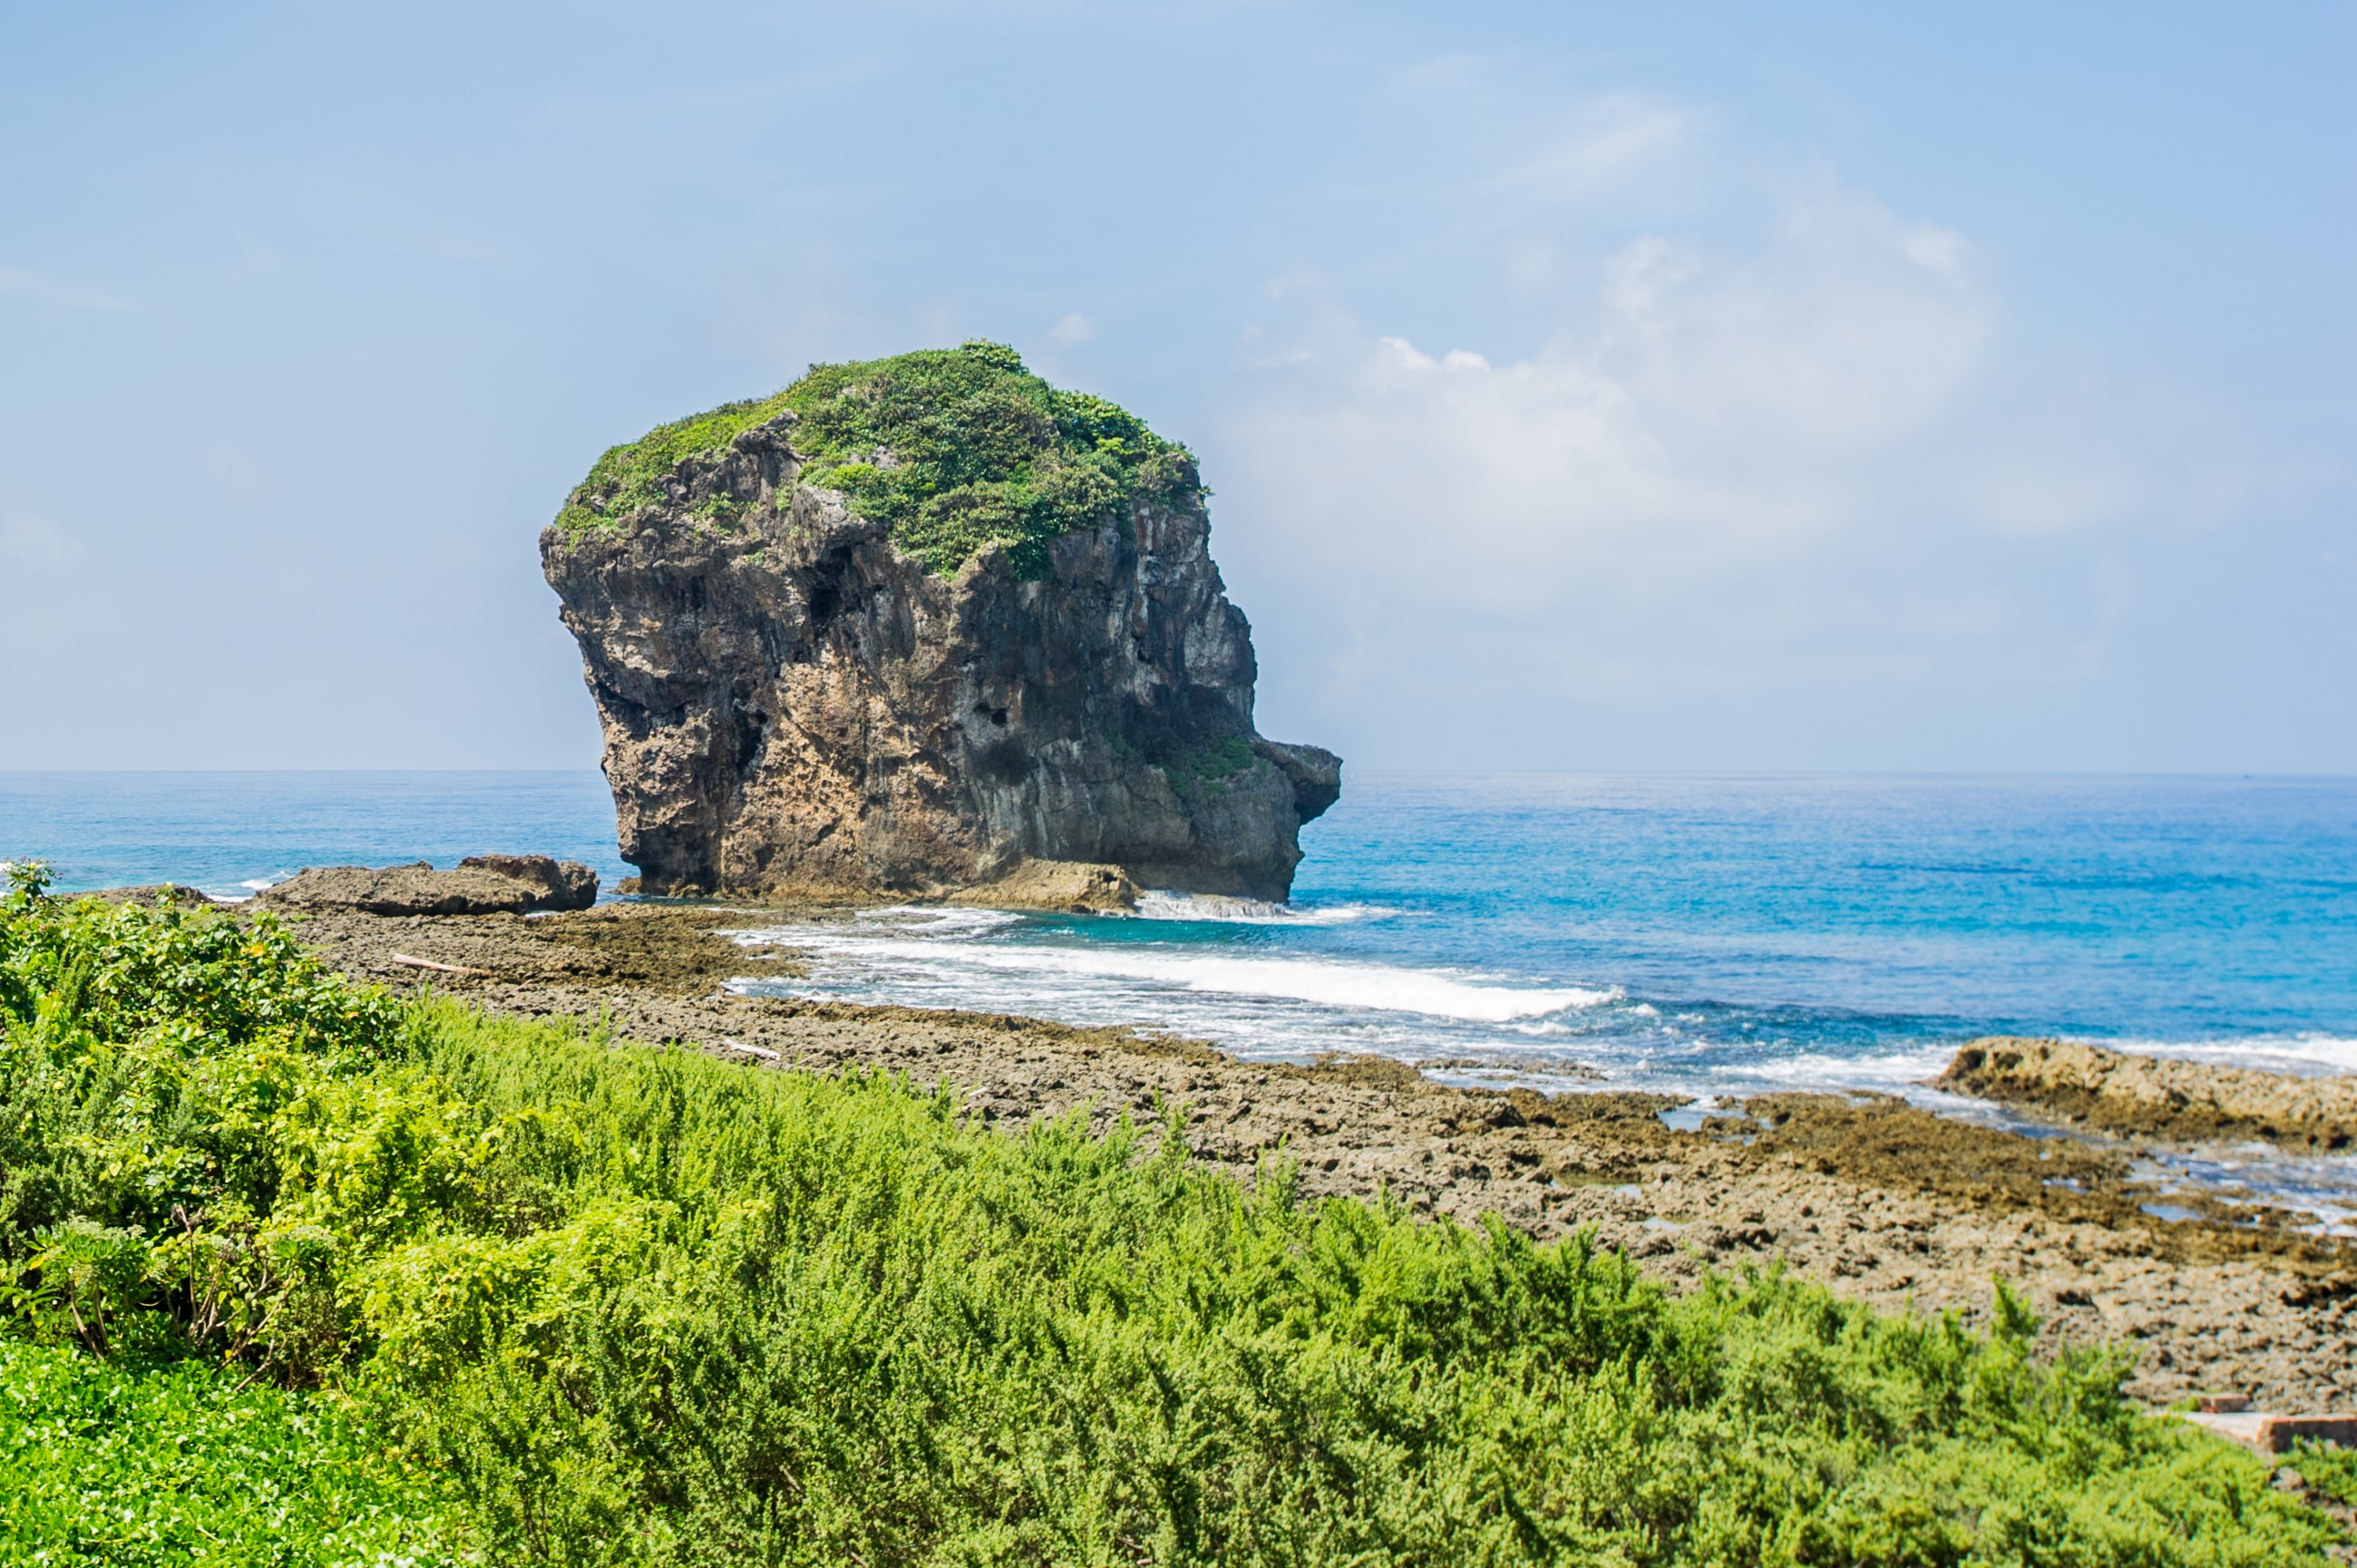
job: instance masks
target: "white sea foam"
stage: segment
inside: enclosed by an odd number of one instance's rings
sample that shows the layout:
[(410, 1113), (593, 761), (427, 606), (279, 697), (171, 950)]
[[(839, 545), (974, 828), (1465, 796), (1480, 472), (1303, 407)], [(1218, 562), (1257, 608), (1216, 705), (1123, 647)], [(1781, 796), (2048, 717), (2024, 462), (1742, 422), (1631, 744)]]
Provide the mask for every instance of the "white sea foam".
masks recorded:
[(2289, 1035), (2264, 1035), (2191, 1041), (2123, 1039), (2093, 1041), (2109, 1049), (2195, 1061), (2212, 1065), (2310, 1076), (2357, 1072), (2357, 1038), (2312, 1032)]
[(1852, 1056), (1810, 1053), (1749, 1063), (1743, 1070), (1754, 1077), (1775, 1083), (1813, 1090), (1867, 1089), (1894, 1091), (1919, 1085), (1937, 1077), (1953, 1057), (1953, 1048), (1942, 1046)]
[(1305, 1003), (1345, 1010), (1397, 1013), (1469, 1022), (1501, 1024), (1614, 1002), (1618, 990), (1504, 983), (1455, 972), (1316, 959), (1243, 957), (1189, 951), (1158, 945), (987, 942), (967, 940), (1017, 918), (987, 911), (910, 909), (872, 912), (875, 918), (733, 932), (739, 943), (780, 945), (847, 961), (875, 977), (899, 972), (936, 983), (963, 979), (988, 990), (990, 979), (1044, 984), (1074, 982), (1128, 982), (1152, 990)]
[(219, 902), (242, 903), (249, 900), (258, 894), (292, 879), (296, 873), (283, 872), (265, 876), (243, 880), (234, 885), (206, 885), (200, 889)]
[(998, 909), (920, 906), (895, 906), (859, 911), (855, 918), (863, 927), (884, 926), (941, 937), (958, 937), (977, 934), (1021, 923), (1022, 915)]
[(1313, 908), (1218, 896), (1150, 890), (1140, 895), (1134, 915), (1143, 920), (1303, 927), (1336, 926), (1390, 916), (1394, 911), (1379, 906), (1354, 904)]

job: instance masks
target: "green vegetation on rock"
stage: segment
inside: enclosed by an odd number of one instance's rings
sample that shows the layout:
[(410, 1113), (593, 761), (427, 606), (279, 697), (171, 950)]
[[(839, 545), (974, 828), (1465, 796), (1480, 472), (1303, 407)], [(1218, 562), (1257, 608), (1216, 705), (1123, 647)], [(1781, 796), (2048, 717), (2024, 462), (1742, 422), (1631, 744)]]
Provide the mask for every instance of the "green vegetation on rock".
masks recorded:
[(1206, 787), (1225, 790), (1230, 779), (1254, 767), (1255, 760), (1248, 741), (1240, 736), (1231, 736), (1218, 743), (1198, 747), (1176, 763), (1164, 765), (1163, 771), (1174, 792), (1185, 798)]
[[(782, 392), (767, 399), (740, 401), (659, 426), (638, 440), (608, 449), (582, 482), (570, 493), (555, 521), (559, 530), (571, 536), (627, 525), (642, 513), (670, 502), (665, 486), (685, 462), (721, 455), (740, 435), (776, 417), (784, 406)], [(734, 512), (724, 498), (709, 496), (697, 510), (705, 521), (726, 521)]]
[[(888, 525), (894, 541), (937, 573), (952, 574), (988, 544), (1003, 545), (1020, 576), (1044, 575), (1049, 541), (1115, 516), (1134, 499), (1182, 504), (1200, 485), (1191, 455), (1114, 403), (1088, 394), (1058, 390), (1029, 371), (1008, 346), (974, 340), (955, 349), (918, 351), (873, 361), (816, 366), (789, 388), (766, 399), (735, 403), (658, 428), (640, 440), (608, 451), (565, 503), (557, 525), (570, 534), (622, 525), (667, 499), (665, 487), (686, 461), (717, 456), (745, 432), (790, 412), (796, 417), (787, 440), (803, 461), (802, 482), (841, 489), (856, 511)], [(726, 523), (731, 504), (715, 496), (696, 504), (695, 515)]]
[[(63, 1354), (173, 1377), (174, 1359), (257, 1379), (253, 1419), (171, 1418), (173, 1463), (92, 1463), (81, 1508), (132, 1520), (158, 1515), (183, 1477), (244, 1464), (301, 1489), (297, 1453), (333, 1452), (303, 1517), (343, 1520), (362, 1465), (382, 1529), (426, 1543), (464, 1524), (491, 1562), (583, 1563), (1922, 1563), (2286, 1565), (2317, 1561), (2337, 1529), (2272, 1487), (2260, 1461), (2118, 1397), (2123, 1361), (2104, 1351), (2033, 1357), (2034, 1323), (2007, 1294), (1986, 1335), (1947, 1318), (1885, 1317), (1777, 1273), (1717, 1278), (1674, 1297), (1616, 1253), (1417, 1219), (1391, 1204), (1301, 1200), (1282, 1163), (1247, 1187), (1190, 1159), (1180, 1117), (1092, 1137), (1080, 1116), (1015, 1136), (973, 1123), (953, 1097), (877, 1077), (766, 1070), (344, 986), (264, 919), (51, 900), (26, 875), (0, 911), (0, 1287), (11, 1292), (0, 1334), (48, 1347), (0, 1361), (0, 1378), (58, 1378)], [(52, 1496), (61, 1485), (27, 1415), (0, 1402), (5, 1463)], [(282, 1553), (249, 1532), (214, 1561), (347, 1561)], [(0, 1562), (76, 1560), (15, 1529)], [(296, 1431), (327, 1400), (353, 1424)], [(227, 1385), (190, 1381), (181, 1404), (206, 1408)]]

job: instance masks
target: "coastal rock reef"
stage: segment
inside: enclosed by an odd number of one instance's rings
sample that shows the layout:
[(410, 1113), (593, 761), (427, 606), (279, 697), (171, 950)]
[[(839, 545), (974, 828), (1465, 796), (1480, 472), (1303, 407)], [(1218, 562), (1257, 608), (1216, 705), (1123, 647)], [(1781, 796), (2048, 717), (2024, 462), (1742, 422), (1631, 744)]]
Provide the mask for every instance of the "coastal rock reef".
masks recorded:
[(2143, 1135), (2188, 1142), (2222, 1138), (2256, 1138), (2305, 1153), (2341, 1153), (2357, 1142), (2357, 1077), (2344, 1075), (2308, 1078), (2120, 1052), (2088, 1044), (2056, 1039), (1990, 1036), (1967, 1043), (1935, 1083), (1953, 1091), (2036, 1108), (2071, 1123), (2117, 1135)]
[(1340, 761), (1329, 751), (1267, 741), (1254, 728), (1254, 658), (1245, 616), (1229, 602), (1211, 555), (1205, 496), (1192, 456), (1110, 402), (1049, 387), (1004, 345), (972, 344), (864, 363), (819, 367), (779, 394), (681, 421), (604, 455), (541, 538), (543, 561), (600, 714), (621, 850), (648, 893), (964, 896), (1059, 907), (1123, 905), (1142, 886), (1282, 900), (1300, 856), (1297, 830), (1339, 798)]
[(291, 879), (258, 893), (254, 908), (309, 913), (343, 909), (386, 917), (540, 913), (587, 909), (595, 904), (599, 881), (594, 870), (582, 863), (536, 855), (491, 854), (465, 857), (453, 871), (436, 871), (426, 860), (374, 869), (358, 866), (307, 867)]

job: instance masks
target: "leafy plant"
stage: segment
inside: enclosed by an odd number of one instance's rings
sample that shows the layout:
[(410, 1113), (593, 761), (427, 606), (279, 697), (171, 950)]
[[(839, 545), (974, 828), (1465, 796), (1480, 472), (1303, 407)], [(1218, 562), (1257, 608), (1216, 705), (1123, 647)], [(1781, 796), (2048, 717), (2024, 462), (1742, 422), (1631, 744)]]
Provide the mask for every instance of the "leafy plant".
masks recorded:
[(463, 1509), (431, 1475), (391, 1458), (359, 1413), (336, 1401), (253, 1385), (191, 1361), (134, 1369), (107, 1365), (81, 1353), (0, 1338), (0, 1564), (143, 1568), (215, 1563), (251, 1568), (449, 1568), (484, 1561)]
[(1194, 748), (1178, 762), (1164, 765), (1164, 772), (1175, 792), (1185, 798), (1206, 785), (1224, 789), (1227, 780), (1253, 768), (1255, 759), (1249, 744), (1243, 736), (1231, 736), (1217, 743)]
[(48, 898), (38, 874), (24, 874), (0, 908), (0, 1269), (29, 1317), (107, 1355), (120, 1324), (146, 1312), (168, 1312), (196, 1347), (242, 1357), (316, 1319), (319, 1269), (303, 1232), (271, 1224), (282, 1173), (282, 1116), (329, 1081), (367, 1072), (400, 1051), (404, 1009), (382, 993), (350, 986), (303, 952), (286, 929), (266, 914), (242, 923), (223, 913)]
[[(464, 1536), (497, 1563), (1837, 1563), (2288, 1566), (2341, 1539), (2330, 1521), (2273, 1488), (2259, 1460), (2121, 1400), (2122, 1358), (2101, 1349), (2034, 1357), (2035, 1321), (2003, 1290), (1985, 1334), (1949, 1317), (1883, 1316), (1770, 1269), (1670, 1294), (1619, 1253), (1415, 1219), (1393, 1203), (1302, 1202), (1282, 1161), (1246, 1187), (1191, 1159), (1179, 1114), (1092, 1137), (1080, 1115), (1014, 1137), (969, 1122), (956, 1099), (877, 1076), (768, 1071), (345, 986), (257, 920), (55, 900), (33, 888), (0, 905), (0, 1122), (13, 1229), (0, 1230), (21, 1336), (79, 1342), (0, 1351), (0, 1559), (164, 1562), (198, 1527), (234, 1541), (398, 1541), (425, 1561)], [(225, 1561), (369, 1561), (336, 1547), (245, 1547)], [(241, 1472), (285, 1508), (282, 1535), (224, 1487)]]
[[(1138, 419), (1107, 400), (1050, 387), (1005, 345), (974, 340), (955, 349), (918, 351), (874, 361), (817, 366), (787, 389), (767, 399), (740, 403), (660, 427), (642, 440), (609, 450), (568, 499), (557, 525), (569, 533), (625, 525), (649, 509), (674, 502), (672, 487), (683, 464), (717, 456), (746, 431), (792, 413), (791, 445), (803, 462), (802, 480), (840, 489), (856, 510), (888, 525), (895, 542), (940, 574), (952, 574), (986, 546), (1004, 546), (1019, 576), (1039, 577), (1048, 570), (1048, 546), (1057, 536), (1122, 516), (1133, 499), (1185, 506), (1200, 489), (1192, 456), (1156, 435)], [(713, 498), (706, 513), (726, 520), (726, 503)]]
[(2305, 1440), (2298, 1443), (2288, 1459), (2309, 1487), (2346, 1507), (2357, 1507), (2357, 1450)]
[(102, 1359), (112, 1353), (109, 1322), (117, 1326), (138, 1310), (148, 1281), (150, 1251), (145, 1239), (135, 1230), (102, 1226), (79, 1217), (37, 1232), (29, 1265), (43, 1287), (27, 1299), (38, 1316), (70, 1319), (73, 1338)]

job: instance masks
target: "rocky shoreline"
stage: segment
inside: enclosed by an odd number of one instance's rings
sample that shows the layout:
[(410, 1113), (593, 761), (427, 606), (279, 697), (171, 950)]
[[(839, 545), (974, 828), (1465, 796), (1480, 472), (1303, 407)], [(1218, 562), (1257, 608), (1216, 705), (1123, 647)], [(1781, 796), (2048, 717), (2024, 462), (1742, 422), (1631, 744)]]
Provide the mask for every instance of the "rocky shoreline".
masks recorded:
[(2357, 1077), (2307, 1078), (2122, 1053), (2080, 1043), (1997, 1036), (1975, 1041), (1963, 1048), (1937, 1082), (1943, 1089), (2040, 1111), (2066, 1123), (2115, 1135), (2194, 1143), (2221, 1139), (2259, 1139), (2283, 1149), (2314, 1153), (2341, 1153), (2357, 1140)]
[(604, 1017), (619, 1036), (822, 1072), (888, 1069), (924, 1088), (950, 1085), (977, 1119), (1011, 1127), (1077, 1112), (1101, 1127), (1124, 1115), (1151, 1125), (1175, 1114), (1195, 1153), (1250, 1181), (1272, 1158), (1293, 1161), (1305, 1197), (1386, 1192), (1415, 1209), (1474, 1222), (1491, 1214), (1543, 1240), (1586, 1229), (1676, 1283), (1708, 1271), (1782, 1264), (1878, 1306), (1986, 1314), (1994, 1275), (2024, 1293), (2055, 1340), (2119, 1342), (2137, 1359), (2128, 1391), (2155, 1405), (2206, 1391), (2239, 1394), (2278, 1411), (2343, 1411), (2357, 1402), (2357, 1251), (2236, 1212), (2171, 1220), (2147, 1212), (2127, 1143), (2025, 1134), (1935, 1116), (1886, 1096), (1775, 1095), (1682, 1132), (1659, 1115), (1677, 1101), (1632, 1092), (1556, 1095), (1448, 1088), (1391, 1058), (1330, 1058), (1306, 1067), (1237, 1060), (1200, 1042), (1000, 1015), (743, 997), (724, 986), (734, 976), (791, 974), (791, 956), (762, 958), (717, 934), (760, 922), (756, 911), (711, 906), (613, 905), (562, 914), (390, 917), (328, 910), (307, 918), (302, 934), (344, 972), (405, 990), (424, 988), (503, 1014)]

